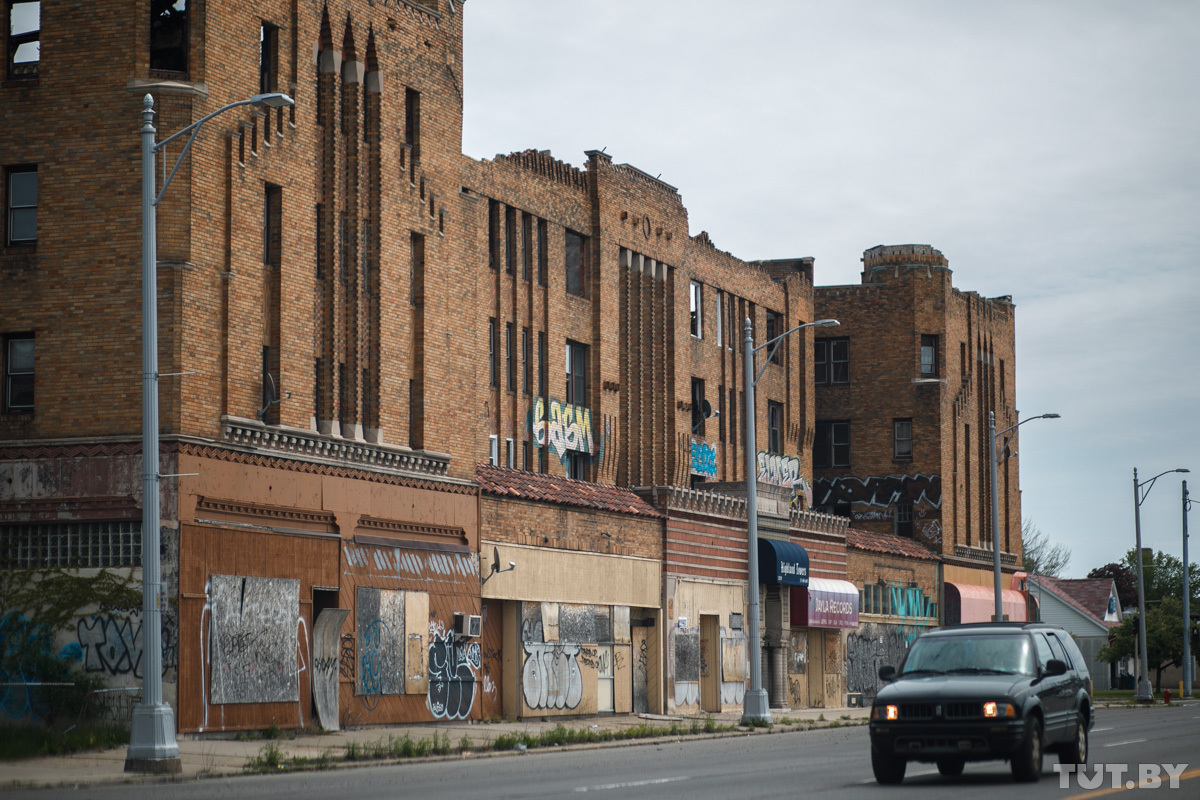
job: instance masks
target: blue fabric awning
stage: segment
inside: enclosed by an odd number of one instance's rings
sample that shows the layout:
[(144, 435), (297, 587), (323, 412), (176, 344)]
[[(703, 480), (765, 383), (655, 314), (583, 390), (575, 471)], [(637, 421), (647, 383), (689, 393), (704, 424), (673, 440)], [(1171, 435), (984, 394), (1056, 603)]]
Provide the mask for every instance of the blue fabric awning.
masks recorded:
[(789, 542), (759, 538), (758, 545), (759, 578), (762, 584), (807, 587), (809, 582), (809, 556), (802, 546)]

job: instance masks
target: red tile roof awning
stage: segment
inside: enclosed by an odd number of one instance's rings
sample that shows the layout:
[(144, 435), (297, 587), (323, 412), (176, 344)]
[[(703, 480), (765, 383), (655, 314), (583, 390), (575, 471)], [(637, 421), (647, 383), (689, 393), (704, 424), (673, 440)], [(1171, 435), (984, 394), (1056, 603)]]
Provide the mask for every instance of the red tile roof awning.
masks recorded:
[[(991, 587), (945, 582), (946, 624), (962, 624), (978, 622), (991, 622), (995, 612), (994, 591)], [(1024, 593), (1010, 589), (1002, 589), (1001, 594), (1002, 611), (1007, 616), (1009, 621), (1028, 621), (1027, 607)]]

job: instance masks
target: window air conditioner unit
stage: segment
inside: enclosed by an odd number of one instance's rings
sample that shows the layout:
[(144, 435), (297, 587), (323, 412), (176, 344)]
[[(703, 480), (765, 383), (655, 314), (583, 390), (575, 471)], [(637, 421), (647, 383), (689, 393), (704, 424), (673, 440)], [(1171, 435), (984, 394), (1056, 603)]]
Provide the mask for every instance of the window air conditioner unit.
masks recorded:
[(454, 619), (453, 631), (456, 637), (461, 638), (479, 638), (481, 635), (481, 616), (477, 615), (464, 614), (459, 612), (455, 612)]

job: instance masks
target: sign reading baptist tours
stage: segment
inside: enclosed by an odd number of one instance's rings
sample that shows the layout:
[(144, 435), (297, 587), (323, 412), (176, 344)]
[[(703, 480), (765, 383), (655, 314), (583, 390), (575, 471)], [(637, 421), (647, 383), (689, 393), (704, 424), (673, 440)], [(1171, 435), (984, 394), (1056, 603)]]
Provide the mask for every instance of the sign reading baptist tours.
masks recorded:
[(808, 565), (778, 557), (776, 561), (776, 584), (796, 586), (806, 586), (808, 582)]

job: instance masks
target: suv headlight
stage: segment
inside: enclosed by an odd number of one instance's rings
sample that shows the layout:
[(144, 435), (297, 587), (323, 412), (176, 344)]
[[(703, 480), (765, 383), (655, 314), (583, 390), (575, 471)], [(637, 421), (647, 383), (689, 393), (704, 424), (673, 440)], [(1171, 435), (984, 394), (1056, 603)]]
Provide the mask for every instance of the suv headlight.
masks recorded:
[(893, 704), (887, 705), (877, 705), (872, 708), (871, 720), (875, 721), (895, 721), (899, 719), (898, 706)]
[(1015, 706), (1011, 703), (1006, 702), (988, 701), (983, 704), (983, 716), (986, 718), (1009, 718), (1017, 716)]

